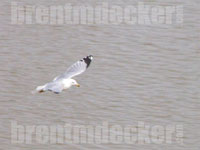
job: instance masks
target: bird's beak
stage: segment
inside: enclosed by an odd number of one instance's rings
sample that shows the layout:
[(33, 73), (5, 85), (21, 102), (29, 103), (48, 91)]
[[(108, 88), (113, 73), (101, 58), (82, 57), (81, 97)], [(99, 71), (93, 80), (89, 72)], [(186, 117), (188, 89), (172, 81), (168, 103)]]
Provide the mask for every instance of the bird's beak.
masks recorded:
[(76, 84), (77, 87), (80, 87), (80, 84)]

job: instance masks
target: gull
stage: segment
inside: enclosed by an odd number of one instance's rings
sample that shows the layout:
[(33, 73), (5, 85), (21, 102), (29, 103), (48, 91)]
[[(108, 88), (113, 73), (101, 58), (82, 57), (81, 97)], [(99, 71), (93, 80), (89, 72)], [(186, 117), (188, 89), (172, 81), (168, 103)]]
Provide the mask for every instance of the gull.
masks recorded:
[(54, 78), (52, 82), (46, 83), (45, 85), (39, 86), (36, 88), (35, 92), (41, 93), (46, 91), (50, 91), (55, 93), (58, 94), (62, 92), (64, 90), (69, 88), (74, 85), (75, 86), (80, 87), (80, 83), (79, 85), (76, 80), (72, 79), (72, 77), (76, 76), (86, 71), (86, 70), (89, 66), (92, 60), (93, 60), (93, 56), (92, 55), (88, 55), (90, 56), (85, 57), (82, 59), (78, 61), (69, 67), (66, 71), (66, 72)]

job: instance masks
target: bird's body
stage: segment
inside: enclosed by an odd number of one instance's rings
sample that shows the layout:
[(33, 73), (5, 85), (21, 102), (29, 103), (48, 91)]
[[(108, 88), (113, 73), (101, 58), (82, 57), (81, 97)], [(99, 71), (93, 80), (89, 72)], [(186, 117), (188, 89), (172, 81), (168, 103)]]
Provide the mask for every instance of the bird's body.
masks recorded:
[[(67, 89), (71, 87), (73, 85), (71, 83), (73, 82), (71, 80), (73, 79), (64, 79), (62, 82), (62, 83), (64, 87), (63, 89)], [(78, 84), (77, 83), (77, 85), (78, 85)]]
[(53, 81), (45, 84), (46, 85), (39, 86), (36, 88), (36, 92), (40, 92), (39, 93), (47, 91), (51, 91), (57, 94), (61, 92), (66, 89), (70, 88), (73, 84), (74, 85), (78, 87), (80, 86), (77, 82), (77, 81), (71, 78), (82, 73), (88, 68), (94, 56), (90, 55), (84, 58), (79, 61), (78, 61), (70, 67), (69, 67), (65, 73), (55, 78), (54, 79)]

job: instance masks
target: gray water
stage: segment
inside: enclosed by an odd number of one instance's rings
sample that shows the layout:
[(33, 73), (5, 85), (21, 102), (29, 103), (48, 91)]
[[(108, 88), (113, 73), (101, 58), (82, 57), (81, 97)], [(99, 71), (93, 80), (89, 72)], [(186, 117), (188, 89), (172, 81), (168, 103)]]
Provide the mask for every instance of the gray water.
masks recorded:
[[(59, 26), (47, 25), (11, 25), (10, 20), (10, 1), (2, 0), (0, 4), (1, 9), (0, 14), (0, 84), (1, 97), (0, 104), (0, 150), (30, 150), (35, 149), (39, 150), (88, 149), (95, 149), (117, 150), (126, 149), (149, 150), (161, 149), (168, 150), (199, 150), (200, 146), (199, 142), (200, 138), (200, 122), (199, 117), (200, 113), (199, 90), (200, 63), (199, 60), (200, 54), (199, 49), (200, 44), (199, 12), (200, 5), (198, 0), (165, 1), (165, 4), (173, 5), (180, 4), (184, 6), (184, 22), (180, 25), (161, 25), (157, 26), (135, 25), (63, 25)], [(29, 145), (25, 144), (11, 144), (11, 121), (17, 121), (18, 124), (25, 125), (51, 125), (68, 123), (82, 125), (100, 125), (105, 121), (112, 125), (115, 124), (123, 126), (128, 125), (136, 125), (139, 120), (150, 126), (158, 125), (183, 125), (183, 144), (179, 144), (174, 141), (170, 144), (119, 144), (45, 144), (45, 145), (34, 143)], [(74, 87), (58, 95), (49, 92), (42, 94), (31, 95), (31, 91), (36, 87), (50, 81), (56, 76), (65, 71), (67, 67), (88, 54), (94, 55), (94, 60), (87, 72), (74, 78), (81, 84), (80, 88)], [(26, 2), (25, 0), (21, 4), (56, 5), (70, 2), (74, 4), (84, 4), (84, 2), (78, 1), (51, 1), (45, 0), (41, 2), (39, 0)], [(137, 4), (136, 2), (117, 0), (116, 3), (110, 1), (110, 4)], [(162, 1), (154, 0), (154, 4), (162, 4)], [(87, 0), (88, 4), (95, 2)]]

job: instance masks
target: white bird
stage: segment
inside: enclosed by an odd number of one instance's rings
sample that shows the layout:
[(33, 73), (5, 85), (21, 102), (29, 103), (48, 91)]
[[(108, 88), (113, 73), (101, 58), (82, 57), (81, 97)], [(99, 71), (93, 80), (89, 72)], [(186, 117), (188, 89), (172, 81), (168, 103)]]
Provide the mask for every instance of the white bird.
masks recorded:
[(68, 68), (65, 73), (64, 73), (59, 76), (55, 77), (53, 81), (45, 84), (46, 85), (39, 86), (36, 88), (36, 92), (40, 92), (39, 93), (47, 91), (51, 91), (57, 94), (58, 94), (64, 90), (69, 88), (73, 85), (80, 87), (76, 80), (72, 79), (72, 77), (76, 76), (86, 71), (86, 70), (89, 66), (93, 58), (93, 56), (91, 55), (88, 56), (78, 61)]

